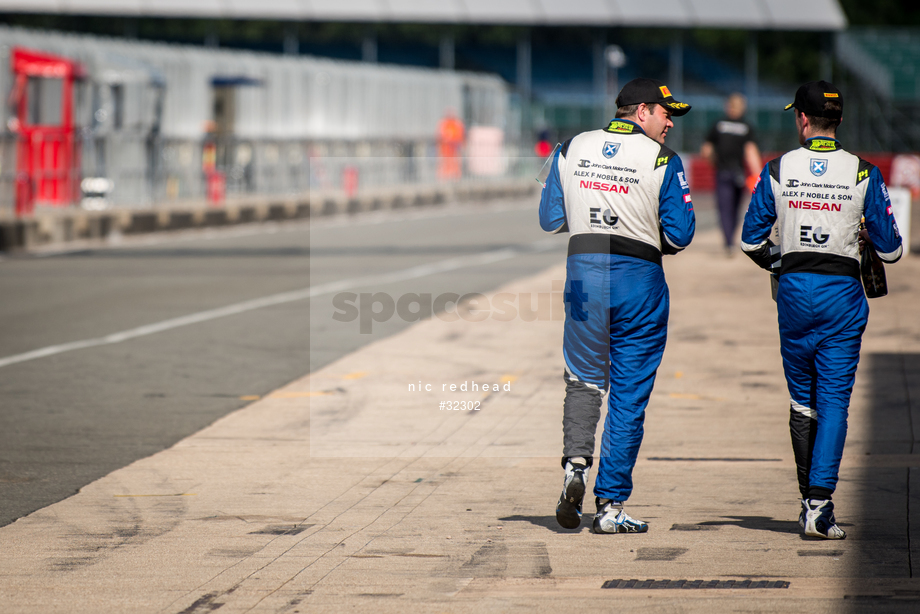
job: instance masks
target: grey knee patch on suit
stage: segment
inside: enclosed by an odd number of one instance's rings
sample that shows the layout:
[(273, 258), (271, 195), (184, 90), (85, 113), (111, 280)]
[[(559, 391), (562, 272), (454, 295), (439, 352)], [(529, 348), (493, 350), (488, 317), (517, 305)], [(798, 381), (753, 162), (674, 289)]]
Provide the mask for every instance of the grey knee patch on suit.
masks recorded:
[(603, 401), (604, 391), (597, 387), (578, 380), (566, 370), (564, 374), (564, 380), (566, 384), (566, 391), (563, 410), (563, 433), (564, 449), (563, 453), (565, 458), (581, 456), (587, 458), (594, 456), (595, 440), (595, 433), (600, 416), (601, 405)]
[(809, 494), (809, 476), (817, 429), (817, 420), (793, 405), (790, 409), (790, 420), (789, 424), (800, 492), (803, 499), (808, 498)]

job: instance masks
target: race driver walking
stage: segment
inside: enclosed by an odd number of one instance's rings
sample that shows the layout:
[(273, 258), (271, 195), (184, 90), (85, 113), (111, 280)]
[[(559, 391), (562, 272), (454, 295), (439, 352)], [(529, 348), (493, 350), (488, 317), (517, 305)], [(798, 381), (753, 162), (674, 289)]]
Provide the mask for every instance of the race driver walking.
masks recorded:
[(790, 427), (802, 506), (799, 521), (806, 536), (843, 540), (847, 534), (836, 524), (832, 495), (835, 490), (846, 435), (848, 407), (869, 310), (859, 277), (859, 238), (861, 218), (881, 260), (895, 263), (902, 254), (901, 240), (891, 210), (888, 192), (878, 168), (843, 149), (835, 134), (842, 119), (843, 99), (841, 92), (829, 82), (819, 81), (801, 85), (788, 109), (794, 109), (800, 147), (768, 163), (762, 171), (744, 220), (741, 249), (762, 267), (770, 268), (772, 241), (768, 238), (776, 221), (781, 259), (777, 299), (781, 352), (791, 402)]
[(606, 128), (582, 133), (564, 143), (554, 158), (540, 202), (540, 226), (547, 232), (570, 232), (565, 292), (566, 310), (563, 347), (566, 391), (563, 409), (563, 449), (564, 485), (555, 513), (560, 526), (571, 529), (579, 527), (589, 470), (594, 463), (595, 435), (604, 393), (609, 389), (608, 410), (604, 425), (595, 489), (597, 512), (592, 526), (596, 533), (647, 532), (648, 525), (627, 515), (622, 506), (633, 490), (632, 475), (642, 437), (645, 412), (665, 346), (669, 308), (669, 294), (662, 267), (662, 254), (674, 254), (689, 245), (696, 227), (689, 189), (679, 156), (663, 145), (674, 116), (683, 116), (691, 107), (674, 99), (667, 87), (658, 80), (640, 78), (627, 83), (618, 95), (616, 117)]

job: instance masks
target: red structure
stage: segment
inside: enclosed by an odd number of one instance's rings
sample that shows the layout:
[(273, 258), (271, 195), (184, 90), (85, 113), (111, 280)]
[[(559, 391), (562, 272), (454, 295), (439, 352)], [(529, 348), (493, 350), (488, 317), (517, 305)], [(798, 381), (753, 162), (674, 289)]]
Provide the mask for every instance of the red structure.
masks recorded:
[(81, 64), (62, 57), (17, 47), (12, 49), (11, 66), (15, 81), (11, 101), (16, 115), (9, 125), (18, 135), (16, 193), (16, 212), (18, 216), (30, 215), (36, 204), (65, 207), (79, 198), (80, 168), (79, 151), (74, 128), (74, 82), (85, 75)]

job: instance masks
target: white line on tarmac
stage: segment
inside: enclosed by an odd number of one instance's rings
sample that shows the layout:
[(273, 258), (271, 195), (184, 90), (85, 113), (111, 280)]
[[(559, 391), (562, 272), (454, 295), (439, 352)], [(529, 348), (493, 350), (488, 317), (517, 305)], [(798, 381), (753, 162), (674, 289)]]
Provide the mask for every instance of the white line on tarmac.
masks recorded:
[(51, 356), (75, 350), (117, 343), (181, 327), (277, 305), (298, 301), (345, 290), (375, 284), (403, 281), (464, 268), (484, 265), (509, 259), (523, 254), (546, 251), (556, 244), (543, 240), (532, 244), (525, 250), (508, 248), (462, 257), (453, 258), (429, 264), (421, 265), (385, 274), (354, 278), (267, 296), (162, 321), (115, 333), (102, 337), (50, 346), (0, 359), (0, 368), (14, 364)]

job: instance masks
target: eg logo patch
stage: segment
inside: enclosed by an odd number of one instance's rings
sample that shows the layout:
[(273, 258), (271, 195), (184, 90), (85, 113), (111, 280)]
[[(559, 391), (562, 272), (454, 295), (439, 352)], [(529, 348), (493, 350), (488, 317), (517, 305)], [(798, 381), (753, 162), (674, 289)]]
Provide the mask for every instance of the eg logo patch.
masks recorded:
[[(601, 216), (604, 222), (608, 227), (612, 227), (617, 224), (619, 219), (617, 215), (615, 215), (613, 211), (609, 209), (605, 209)], [(590, 208), (589, 211), (590, 223), (593, 225), (598, 225), (599, 221), (596, 214), (601, 213), (601, 208)]]
[(828, 242), (829, 238), (829, 234), (823, 234), (823, 228), (819, 226), (813, 229), (812, 226), (801, 225), (800, 228), (800, 242), (804, 244), (812, 243), (822, 245)]

